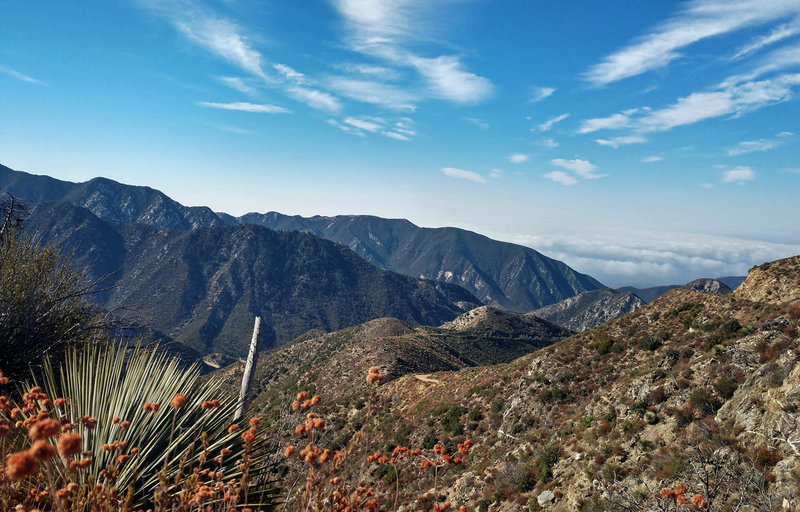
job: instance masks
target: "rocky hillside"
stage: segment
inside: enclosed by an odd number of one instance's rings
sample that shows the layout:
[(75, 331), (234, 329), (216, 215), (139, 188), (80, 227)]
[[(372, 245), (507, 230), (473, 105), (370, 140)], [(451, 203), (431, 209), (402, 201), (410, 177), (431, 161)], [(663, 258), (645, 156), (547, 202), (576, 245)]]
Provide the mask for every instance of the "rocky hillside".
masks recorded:
[(102, 220), (87, 210), (64, 202), (39, 204), (26, 221), (26, 228), (48, 242), (52, 242), (72, 252), (77, 263), (88, 267), (96, 278), (108, 274), (102, 285), (106, 290), (96, 296), (100, 305), (109, 310), (123, 309), (131, 316), (144, 319), (153, 328), (202, 353), (217, 352), (240, 357), (248, 345), (254, 316), (263, 317), (263, 340), (268, 347), (281, 344), (313, 328), (336, 330), (379, 317), (394, 316), (411, 325), (438, 325), (480, 304), (476, 298), (458, 286), (408, 277), (373, 266), (342, 245), (301, 232), (279, 232), (255, 225), (224, 226), (181, 231), (161, 230), (144, 224), (112, 223)]
[[(540, 319), (483, 306), (466, 313), (438, 328), (424, 326), (413, 329), (395, 318), (381, 318), (335, 332), (311, 331), (287, 344), (260, 355), (254, 377), (257, 408), (261, 404), (272, 413), (285, 392), (293, 393), (299, 381), (320, 390), (329, 390), (328, 398), (346, 402), (358, 398), (358, 392), (364, 392), (363, 376), (371, 365), (379, 365), (390, 379), (416, 373), (415, 378), (425, 380), (426, 373), (508, 362), (565, 338), (572, 332)], [(239, 362), (218, 372), (227, 380), (232, 391), (238, 390), (243, 364)]]
[(453, 228), (421, 228), (404, 219), (390, 219), (361, 215), (304, 218), (272, 212), (264, 214), (251, 213), (238, 218), (203, 207), (185, 207), (155, 189), (121, 184), (104, 178), (96, 178), (84, 183), (73, 183), (16, 171), (0, 164), (0, 190), (13, 194), (31, 204), (49, 201), (64, 201), (86, 209), (101, 219), (112, 222), (141, 224), (169, 230), (187, 230), (202, 227), (254, 224), (282, 231), (303, 231), (343, 244), (374, 265), (415, 278), (425, 278), (459, 285), (471, 292), (483, 303), (499, 306), (512, 311), (525, 312), (589, 290), (605, 288), (602, 284), (589, 276), (577, 272), (562, 262), (547, 257), (532, 249), (518, 245), (496, 241), (469, 231)]
[[(405, 510), (421, 509), (440, 499), (478, 511), (550, 510), (555, 511), (638, 510), (674, 510), (679, 495), (696, 504), (686, 510), (794, 511), (800, 509), (800, 285), (799, 257), (756, 267), (740, 289), (728, 295), (714, 295), (678, 288), (636, 311), (505, 364), (395, 378), (386, 360), (367, 350), (349, 356), (355, 367), (310, 365), (308, 372), (260, 405), (265, 417), (286, 418), (275, 424), (287, 444), (299, 442), (289, 431), (297, 419), (289, 405), (298, 389), (308, 389), (323, 396), (317, 411), (330, 425), (320, 446), (349, 450), (339, 476), (378, 489), (378, 495), (392, 501), (396, 487)], [(437, 442), (450, 454), (467, 438), (475, 442), (461, 466), (445, 466), (434, 479), (434, 469), (421, 469), (418, 460), (399, 461), (395, 468), (364, 460), (376, 451), (387, 454), (398, 444), (430, 450)], [(359, 373), (372, 364), (391, 374), (390, 380), (377, 387), (368, 387)], [(299, 468), (294, 459), (287, 461), (288, 475)]]
[(620, 316), (637, 310), (646, 303), (631, 292), (619, 293), (608, 290), (596, 290), (585, 292), (555, 304), (534, 310), (529, 314), (563, 326), (575, 331), (582, 331), (595, 326), (600, 325)]
[[(658, 286), (646, 288), (637, 288), (629, 286), (616, 289), (617, 292), (632, 292), (640, 298), (646, 303), (651, 302), (662, 295), (671, 290), (676, 288), (693, 289), (696, 291), (705, 291), (708, 293), (726, 293), (731, 290), (735, 289), (743, 283), (746, 276), (725, 276), (714, 279), (705, 278), (698, 279), (683, 285), (672, 285)], [(703, 289), (704, 285), (707, 289)]]

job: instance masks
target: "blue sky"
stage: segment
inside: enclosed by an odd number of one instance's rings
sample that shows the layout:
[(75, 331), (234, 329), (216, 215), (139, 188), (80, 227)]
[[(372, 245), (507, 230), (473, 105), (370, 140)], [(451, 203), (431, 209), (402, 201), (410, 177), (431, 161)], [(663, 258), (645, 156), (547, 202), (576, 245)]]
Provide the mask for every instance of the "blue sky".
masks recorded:
[(79, 182), (97, 176), (158, 188), (186, 205), (204, 204), (233, 214), (270, 211), (304, 215), (367, 214), (406, 218), (422, 226), (459, 226), (496, 238), (529, 245), (611, 285), (678, 283), (698, 277), (745, 273), (753, 264), (800, 253), (800, 125), (800, 0), (698, 0), (687, 2), (480, 0), (282, 0), (133, 0), (12, 2), (0, 6), (0, 163), (21, 170)]

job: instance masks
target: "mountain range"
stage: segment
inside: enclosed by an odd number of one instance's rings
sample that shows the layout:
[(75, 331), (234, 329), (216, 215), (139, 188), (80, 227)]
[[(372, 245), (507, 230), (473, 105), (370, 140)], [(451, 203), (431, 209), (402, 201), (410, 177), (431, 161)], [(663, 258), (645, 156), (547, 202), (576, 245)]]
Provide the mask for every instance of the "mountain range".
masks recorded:
[(240, 217), (215, 212), (207, 207), (188, 207), (180, 204), (159, 191), (148, 187), (126, 185), (104, 178), (96, 178), (83, 183), (73, 183), (44, 176), (25, 173), (0, 165), (0, 189), (30, 204), (61, 201), (83, 208), (107, 222), (146, 225), (160, 229), (182, 231), (205, 227), (253, 224), (281, 231), (303, 231), (345, 245), (367, 261), (382, 268), (417, 278), (433, 279), (462, 286), (485, 304), (498, 306), (511, 311), (524, 313), (586, 291), (606, 288), (600, 282), (534, 250), (520, 245), (496, 241), (470, 231), (456, 228), (421, 228), (404, 219), (386, 219), (367, 215), (317, 216), (312, 217), (288, 216), (276, 212), (247, 214)]
[(394, 316), (411, 325), (437, 325), (481, 304), (469, 291), (455, 285), (405, 276), (375, 267), (345, 247), (309, 234), (295, 231), (276, 231), (255, 225), (220, 226), (180, 231), (158, 229), (149, 225), (113, 223), (100, 219), (88, 210), (62, 201), (37, 204), (24, 224), (45, 242), (56, 244), (71, 252), (75, 263), (90, 269), (92, 278), (108, 277), (101, 283), (104, 290), (95, 297), (106, 310), (124, 309), (132, 311), (134, 317), (147, 319), (149, 326), (202, 353), (219, 352), (240, 357), (246, 349), (254, 316), (263, 316), (262, 338), (267, 347), (283, 343), (313, 328), (336, 330), (378, 317)]

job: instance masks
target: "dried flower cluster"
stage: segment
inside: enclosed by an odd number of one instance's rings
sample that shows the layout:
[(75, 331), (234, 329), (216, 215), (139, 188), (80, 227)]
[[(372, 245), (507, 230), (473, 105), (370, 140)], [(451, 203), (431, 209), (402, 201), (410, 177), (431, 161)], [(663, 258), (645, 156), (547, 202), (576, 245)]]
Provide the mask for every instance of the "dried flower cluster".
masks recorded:
[(662, 488), (659, 493), (662, 498), (666, 499), (670, 499), (674, 501), (676, 505), (687, 505), (690, 503), (694, 506), (700, 509), (704, 509), (707, 508), (708, 504), (701, 494), (696, 494), (689, 500), (686, 496), (687, 488), (683, 483), (679, 483), (673, 488)]
[[(100, 442), (93, 433), (100, 423), (95, 417), (72, 415), (70, 398), (51, 399), (40, 387), (34, 387), (23, 394), (19, 403), (15, 403), (6, 396), (0, 396), (0, 452), (7, 454), (0, 465), (0, 510), (22, 512), (38, 510), (71, 511), (136, 511), (132, 505), (135, 488), (118, 489), (116, 483), (125, 465), (135, 464), (134, 473), (139, 473), (141, 448), (137, 445), (148, 441), (129, 429), (131, 422), (115, 416), (110, 422), (119, 437), (109, 442)], [(240, 507), (246, 503), (251, 451), (257, 437), (260, 420), (251, 418), (248, 429), (241, 433), (242, 455), (230, 464), (224, 465), (224, 458), (232, 453), (229, 448), (217, 448), (219, 455), (215, 457), (206, 433), (201, 436), (199, 457), (190, 460), (188, 452), (183, 455), (177, 468), (169, 467), (169, 458), (157, 476), (161, 483), (149, 500), (154, 511), (175, 510), (221, 512)], [(186, 406), (188, 396), (177, 392), (169, 404), (176, 411)], [(140, 409), (158, 415), (159, 403), (146, 401)], [(219, 400), (210, 400), (202, 403), (201, 410), (220, 407)], [(93, 469), (99, 457), (105, 467)]]

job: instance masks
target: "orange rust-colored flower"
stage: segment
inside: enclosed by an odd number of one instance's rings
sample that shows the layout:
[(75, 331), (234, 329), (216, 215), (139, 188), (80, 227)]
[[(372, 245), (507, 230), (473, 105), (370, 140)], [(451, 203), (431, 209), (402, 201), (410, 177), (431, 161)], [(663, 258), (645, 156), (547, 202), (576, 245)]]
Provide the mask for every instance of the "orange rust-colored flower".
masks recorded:
[(179, 409), (183, 407), (186, 403), (187, 398), (185, 394), (181, 393), (176, 393), (172, 400), (170, 402), (170, 406), (175, 409)]
[(121, 430), (125, 430), (130, 427), (130, 421), (126, 421), (128, 420), (120, 422), (119, 426)]
[(696, 494), (691, 498), (691, 503), (695, 506), (701, 509), (705, 509), (708, 505), (706, 501), (704, 499), (700, 494)]
[(293, 411), (298, 411), (301, 407), (301, 403), (297, 400), (296, 400), (292, 402), (291, 407)]
[(238, 424), (232, 424), (227, 428), (228, 433), (233, 433), (237, 432), (240, 428)]
[(311, 399), (311, 403), (312, 405), (316, 405), (320, 403), (321, 399), (321, 397), (317, 394), (315, 394)]
[(26, 450), (21, 452), (14, 453), (8, 456), (6, 461), (5, 474), (12, 480), (19, 480), (34, 473), (37, 467), (38, 463), (33, 454)]
[(120, 455), (116, 459), (119, 464), (123, 464), (129, 460), (130, 459), (130, 455)]
[(680, 493), (676, 495), (676, 503), (681, 504), (688, 504), (689, 502), (690, 501), (686, 498), (684, 494)]
[(306, 428), (305, 425), (301, 424), (297, 424), (295, 428), (295, 433), (298, 435), (302, 435), (306, 432)]
[(660, 491), (660, 495), (664, 498), (669, 498), (673, 497), (675, 493), (672, 489), (668, 488), (662, 488)]
[(82, 416), (79, 421), (82, 424), (87, 428), (91, 430), (92, 429), (96, 428), (97, 424), (98, 424), (98, 420), (95, 418), (87, 416)]
[(29, 450), (32, 455), (39, 461), (47, 460), (51, 458), (56, 455), (56, 450), (54, 446), (45, 440), (39, 440), (35, 441)]
[(146, 403), (142, 406), (143, 410), (150, 411), (154, 413), (158, 411), (159, 407), (159, 404), (155, 402), (151, 402), (153, 403)]
[(259, 425), (260, 424), (260, 420), (259, 419), (254, 417), (249, 420), (249, 424), (251, 427), (255, 427)]
[(38, 440), (56, 436), (61, 432), (61, 423), (57, 420), (50, 418), (46, 418), (36, 422), (30, 429), (28, 434), (31, 439)]
[(678, 494), (683, 494), (687, 491), (687, 487), (683, 484), (679, 483), (674, 487), (674, 491)]
[(385, 376), (378, 371), (380, 370), (376, 367), (370, 367), (367, 374), (366, 379), (367, 383), (371, 384), (382, 381)]
[(218, 399), (214, 399), (206, 401), (205, 401), (201, 403), (201, 408), (204, 409), (208, 409), (219, 408), (221, 404), (220, 403)]
[(288, 445), (285, 451), (285, 457), (290, 457), (295, 453), (296, 449), (294, 445)]
[(302, 391), (297, 394), (296, 399), (298, 401), (302, 400), (308, 397), (308, 391)]
[(256, 436), (256, 432), (255, 428), (252, 428), (252, 427), (242, 433), (241, 437), (245, 443), (250, 444), (254, 442)]

